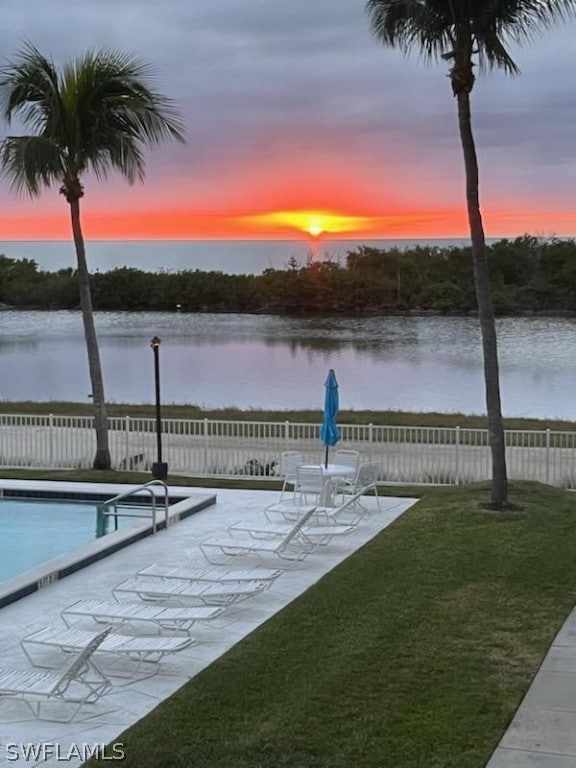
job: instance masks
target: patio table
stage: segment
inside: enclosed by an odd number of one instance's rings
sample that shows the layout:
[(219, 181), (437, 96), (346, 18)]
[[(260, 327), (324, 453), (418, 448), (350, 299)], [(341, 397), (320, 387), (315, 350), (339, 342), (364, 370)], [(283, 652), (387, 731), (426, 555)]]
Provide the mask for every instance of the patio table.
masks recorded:
[(307, 468), (316, 468), (321, 467), (324, 480), (322, 493), (320, 499), (320, 506), (332, 507), (335, 506), (333, 491), (333, 480), (339, 478), (349, 479), (355, 477), (357, 470), (353, 467), (348, 465), (333, 463), (329, 463), (327, 466), (323, 464), (311, 465), (303, 465)]

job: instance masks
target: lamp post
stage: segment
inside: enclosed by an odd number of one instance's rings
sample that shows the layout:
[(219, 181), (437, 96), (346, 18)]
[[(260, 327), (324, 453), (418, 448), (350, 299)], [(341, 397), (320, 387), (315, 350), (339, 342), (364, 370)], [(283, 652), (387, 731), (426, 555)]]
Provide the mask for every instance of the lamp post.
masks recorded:
[(160, 392), (159, 350), (161, 343), (161, 339), (156, 336), (154, 336), (150, 343), (154, 357), (155, 393), (156, 421), (157, 453), (157, 460), (152, 466), (152, 474), (155, 479), (166, 481), (168, 473), (168, 467), (167, 463), (162, 461), (162, 428), (161, 415)]

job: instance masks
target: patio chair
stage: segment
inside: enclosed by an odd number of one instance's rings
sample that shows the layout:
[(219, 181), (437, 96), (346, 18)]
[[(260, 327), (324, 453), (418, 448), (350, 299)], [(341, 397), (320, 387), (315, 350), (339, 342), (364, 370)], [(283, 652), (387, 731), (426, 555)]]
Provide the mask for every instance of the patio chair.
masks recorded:
[(199, 545), (208, 562), (219, 563), (214, 557), (223, 558), (227, 562), (238, 556), (255, 556), (260, 558), (264, 555), (274, 555), (283, 559), (300, 561), (320, 546), (303, 535), (302, 528), (314, 513), (315, 508), (312, 507), (297, 521), (289, 527), (287, 531), (279, 535), (272, 535), (268, 538), (255, 538), (248, 533), (242, 536), (230, 535), (211, 537)]
[(366, 508), (362, 502), (361, 497), (370, 491), (373, 490), (376, 497), (378, 510), (380, 512), (380, 503), (377, 486), (380, 472), (380, 465), (376, 462), (369, 462), (361, 465), (355, 480), (351, 482), (344, 479), (339, 479), (336, 486), (336, 493), (344, 499), (347, 496), (353, 497), (356, 503), (366, 512)]
[(120, 625), (130, 625), (134, 623), (152, 623), (160, 630), (164, 629), (183, 632), (190, 636), (190, 629), (196, 622), (212, 620), (220, 616), (225, 608), (217, 606), (204, 606), (176, 607), (150, 604), (142, 602), (119, 602), (115, 600), (82, 599), (61, 611), (61, 616), (66, 626), (70, 628), (70, 617), (78, 617), (91, 618), (96, 622)]
[(247, 581), (252, 582), (273, 581), (285, 571), (281, 569), (274, 569), (257, 566), (247, 569), (232, 569), (219, 566), (208, 566), (202, 563), (186, 562), (178, 565), (166, 566), (154, 563), (137, 572), (137, 576), (152, 576), (161, 578), (180, 579), (187, 581), (213, 583), (226, 583), (232, 581)]
[[(11, 699), (16, 698), (23, 700), (37, 719), (70, 723), (83, 705), (93, 703), (110, 690), (112, 686), (109, 680), (94, 664), (91, 657), (109, 634), (110, 626), (93, 636), (76, 657), (61, 674), (44, 672), (7, 669), (0, 669), (0, 702), (4, 696)], [(42, 716), (42, 704), (49, 703), (72, 704), (72, 712), (68, 718)]]
[(288, 486), (292, 486), (293, 492), (296, 481), (296, 471), (298, 467), (304, 463), (302, 454), (298, 451), (286, 451), (281, 454), (280, 465), (280, 474), (284, 477), (284, 481), (281, 492), (280, 500), (282, 500), (286, 491)]
[(332, 456), (332, 462), (335, 464), (349, 466), (353, 467), (356, 472), (358, 471), (360, 463), (360, 454), (357, 450), (339, 449), (334, 452)]
[(299, 499), (300, 504), (308, 502), (308, 496), (313, 495), (317, 504), (324, 493), (324, 484), (326, 480), (321, 466), (299, 466), (296, 470), (296, 480), (294, 492)]
[[(110, 633), (96, 649), (96, 654), (104, 654), (127, 658), (136, 663), (129, 677), (134, 676), (143, 664), (157, 665), (164, 656), (184, 650), (196, 642), (193, 638), (184, 636), (179, 637), (142, 635), (134, 636)], [(41, 653), (41, 649), (56, 649), (65, 655), (79, 651), (95, 638), (98, 632), (77, 628), (47, 626), (24, 637), (20, 642), (21, 648), (33, 666), (40, 667), (51, 667), (46, 662), (46, 654)], [(114, 672), (110, 670), (108, 674), (113, 677)]]
[(165, 601), (178, 602), (185, 605), (192, 601), (196, 604), (211, 605), (230, 605), (263, 592), (270, 586), (271, 582), (262, 581), (258, 583), (246, 581), (218, 583), (195, 582), (179, 579), (172, 579), (137, 576), (126, 580), (112, 588), (112, 593), (115, 598), (127, 593), (131, 596), (136, 595), (143, 601)]

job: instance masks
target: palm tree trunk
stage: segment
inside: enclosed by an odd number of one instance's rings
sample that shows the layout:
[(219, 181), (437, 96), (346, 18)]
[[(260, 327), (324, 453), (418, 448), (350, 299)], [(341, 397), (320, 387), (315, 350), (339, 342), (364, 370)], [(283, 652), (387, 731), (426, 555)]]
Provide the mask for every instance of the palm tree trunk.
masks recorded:
[(109, 470), (111, 466), (111, 461), (108, 442), (108, 423), (101, 366), (98, 345), (94, 322), (88, 270), (85, 253), (84, 240), (81, 227), (79, 199), (74, 199), (70, 201), (72, 227), (77, 259), (79, 295), (87, 350), (94, 411), (94, 420), (97, 444), (97, 449), (93, 464), (94, 469), (101, 470)]
[(471, 124), (470, 99), (468, 90), (460, 90), (457, 94), (459, 129), (464, 158), (466, 177), (467, 208), (471, 235), (473, 270), (478, 307), (483, 350), (484, 371), (488, 425), (492, 462), (492, 480), (491, 503), (497, 509), (504, 509), (508, 503), (508, 487), (505, 452), (505, 440), (501, 409), (497, 347), (497, 341), (484, 233), (479, 201), (479, 179), (477, 158)]

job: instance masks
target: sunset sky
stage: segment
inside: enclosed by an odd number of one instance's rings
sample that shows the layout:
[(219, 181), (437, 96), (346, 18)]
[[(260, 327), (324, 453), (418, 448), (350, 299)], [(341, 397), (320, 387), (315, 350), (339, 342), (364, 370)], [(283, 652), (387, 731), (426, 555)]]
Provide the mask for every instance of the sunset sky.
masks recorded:
[[(467, 233), (462, 159), (457, 130), (456, 109), (444, 63), (429, 66), (378, 45), (369, 32), (363, 0), (289, 0), (163, 0), (101, 0), (72, 3), (66, 0), (3, 0), (0, 49), (9, 58), (27, 39), (59, 64), (91, 48), (112, 47), (137, 54), (155, 66), (160, 89), (179, 103), (186, 121), (187, 145), (168, 145), (149, 153), (146, 184), (131, 187), (118, 176), (103, 184), (87, 178), (83, 209), (85, 233), (88, 239), (289, 238), (306, 231), (313, 236), (397, 238), (461, 237)], [(471, 102), (481, 170), (481, 198), (488, 236), (543, 235), (576, 235), (576, 152), (575, 21), (567, 26), (547, 32), (529, 47), (512, 49), (523, 75), (512, 79), (496, 72), (478, 78)], [(0, 240), (67, 239), (70, 233), (67, 205), (54, 188), (35, 200), (17, 198), (0, 184)]]

